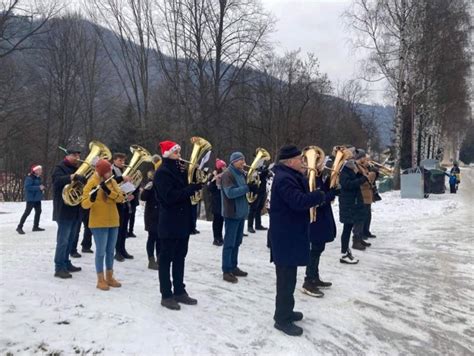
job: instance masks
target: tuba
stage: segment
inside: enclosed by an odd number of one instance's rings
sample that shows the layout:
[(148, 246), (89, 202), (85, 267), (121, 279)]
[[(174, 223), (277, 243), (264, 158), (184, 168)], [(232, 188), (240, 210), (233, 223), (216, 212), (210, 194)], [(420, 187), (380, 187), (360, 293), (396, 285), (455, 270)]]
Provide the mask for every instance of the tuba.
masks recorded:
[(133, 145), (129, 147), (132, 154), (132, 157), (129, 164), (125, 170), (122, 176), (131, 178), (131, 183), (137, 188), (140, 184), (143, 178), (142, 172), (138, 169), (143, 162), (151, 162), (152, 156), (149, 151), (142, 147), (138, 145)]
[[(111, 151), (102, 143), (98, 141), (91, 141), (89, 145), (90, 152), (86, 158), (75, 172), (76, 175), (81, 175), (88, 179), (91, 177), (95, 169), (95, 163), (100, 159), (110, 160), (112, 157)], [(64, 187), (62, 193), (62, 197), (66, 205), (71, 206), (76, 206), (81, 204), (84, 185), (78, 181), (74, 181)]]
[[(272, 158), (268, 151), (263, 148), (257, 148), (255, 157), (247, 173), (247, 184), (255, 184), (259, 187), (261, 183), (260, 178), (256, 170), (262, 166), (265, 161), (268, 161)], [(258, 195), (249, 191), (246, 196), (249, 203), (253, 203), (257, 198)]]
[(333, 149), (333, 154), (335, 157), (332, 168), (330, 179), (330, 188), (336, 188), (339, 183), (339, 176), (345, 161), (352, 157), (352, 153), (349, 149), (344, 146), (335, 146)]
[[(316, 184), (316, 177), (322, 173), (318, 169), (323, 163), (325, 160), (325, 154), (323, 150), (319, 147), (315, 146), (308, 146), (303, 149), (302, 154), (303, 159), (304, 163), (307, 168), (307, 174), (309, 181), (309, 188), (311, 192), (315, 191), (317, 187)], [(316, 215), (317, 211), (315, 206), (310, 209), (310, 222), (316, 222)]]
[[(204, 184), (208, 181), (209, 175), (206, 168), (203, 167), (209, 162), (209, 158), (211, 153), (212, 145), (208, 141), (203, 138), (195, 136), (190, 139), (190, 141), (193, 145), (190, 161), (181, 160), (189, 164), (188, 169), (188, 184)], [(191, 196), (191, 203), (194, 205), (198, 204), (202, 197), (202, 189), (201, 191), (195, 192), (193, 196)]]

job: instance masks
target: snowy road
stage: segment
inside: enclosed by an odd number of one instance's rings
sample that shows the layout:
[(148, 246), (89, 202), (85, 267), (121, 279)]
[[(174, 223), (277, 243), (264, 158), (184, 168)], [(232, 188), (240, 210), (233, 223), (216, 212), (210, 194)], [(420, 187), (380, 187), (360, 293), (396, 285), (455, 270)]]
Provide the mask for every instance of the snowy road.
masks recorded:
[[(93, 256), (87, 255), (73, 262), (84, 269), (70, 280), (59, 280), (53, 277), (53, 260), (56, 226), (51, 220), (51, 202), (44, 203), (42, 224), (46, 232), (31, 233), (31, 216), (25, 227), (26, 235), (18, 236), (14, 231), (25, 205), (16, 203), (0, 203), (0, 354), (60, 353), (67, 354), (91, 353), (137, 355), (239, 355), (243, 354), (304, 355), (474, 355), (474, 259), (473, 235), (474, 170), (462, 170), (463, 181), (458, 195), (433, 195), (424, 200), (401, 200), (398, 193), (383, 194), (383, 200), (374, 206), (372, 231), (377, 235), (370, 250), (356, 254), (362, 260), (357, 266), (340, 265), (339, 256), (341, 225), (337, 241), (328, 245), (321, 262), (321, 276), (335, 284), (322, 299), (311, 298), (296, 291), (296, 308), (306, 315), (300, 324), (305, 330), (303, 337), (291, 338), (274, 329), (272, 319), (274, 304), (275, 277), (265, 244), (265, 234), (260, 232), (245, 239), (241, 250), (240, 267), (249, 272), (249, 277), (234, 285), (222, 281), (220, 269), (220, 248), (211, 245), (211, 224), (199, 221), (200, 235), (192, 237), (187, 262), (186, 282), (189, 293), (200, 301), (198, 306), (184, 306), (180, 312), (166, 310), (159, 305), (157, 273), (146, 269), (145, 237), (141, 210), (137, 222), (138, 239), (128, 239), (129, 252), (136, 256), (134, 260), (116, 264), (116, 274), (123, 283), (123, 288), (104, 292), (96, 290)], [(299, 269), (298, 289), (302, 283), (305, 270)]]

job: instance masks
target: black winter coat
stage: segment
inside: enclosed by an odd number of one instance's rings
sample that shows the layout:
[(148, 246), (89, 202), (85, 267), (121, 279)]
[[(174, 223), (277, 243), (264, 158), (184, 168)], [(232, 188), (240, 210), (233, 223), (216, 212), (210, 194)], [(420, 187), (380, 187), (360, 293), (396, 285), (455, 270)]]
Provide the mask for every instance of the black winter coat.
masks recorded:
[(64, 161), (57, 165), (54, 170), (52, 175), (53, 191), (53, 221), (66, 220), (70, 220), (81, 219), (81, 208), (80, 204), (76, 206), (69, 206), (65, 204), (62, 197), (62, 193), (63, 189), (66, 185), (71, 183), (71, 179), (70, 176), (75, 173), (78, 167), (70, 165), (68, 161), (64, 160)]
[(316, 209), (317, 213), (315, 222), (310, 224), (310, 240), (312, 244), (323, 244), (334, 241), (337, 232), (331, 204), (335, 198), (335, 194), (330, 188), (330, 179), (323, 180), (322, 177), (317, 177), (317, 187), (326, 193), (325, 202)]
[(151, 186), (151, 189), (145, 189), (141, 192), (140, 199), (145, 202), (145, 209), (144, 216), (145, 230), (151, 233), (158, 234), (159, 208), (159, 203), (157, 199), (155, 190)]
[(353, 170), (348, 167), (344, 166), (341, 172), (340, 177), (341, 192), (339, 198), (339, 212), (340, 222), (346, 224), (363, 223), (367, 217), (367, 212), (364, 203), (361, 191), (361, 185), (367, 181), (366, 177), (359, 173), (356, 174)]
[(275, 175), (273, 181), (271, 192), (270, 227), (271, 252), (274, 263), (278, 266), (285, 266), (290, 267), (307, 265), (310, 254), (309, 223), (309, 208), (321, 204), (325, 199), (325, 194), (321, 191), (309, 192), (309, 185), (305, 176), (297, 171), (284, 165), (276, 165), (274, 168)]
[(162, 164), (154, 175), (153, 188), (156, 194), (156, 197), (159, 203), (159, 211), (158, 234), (160, 239), (180, 239), (188, 238), (192, 229), (191, 197), (194, 193), (193, 187), (188, 184), (186, 171), (182, 172), (178, 166), (178, 161), (167, 158), (164, 158)]
[(221, 191), (217, 186), (217, 181), (215, 180), (211, 182), (210, 182), (208, 186), (208, 190), (211, 194), (211, 207), (213, 215), (220, 215), (222, 214), (221, 195)]

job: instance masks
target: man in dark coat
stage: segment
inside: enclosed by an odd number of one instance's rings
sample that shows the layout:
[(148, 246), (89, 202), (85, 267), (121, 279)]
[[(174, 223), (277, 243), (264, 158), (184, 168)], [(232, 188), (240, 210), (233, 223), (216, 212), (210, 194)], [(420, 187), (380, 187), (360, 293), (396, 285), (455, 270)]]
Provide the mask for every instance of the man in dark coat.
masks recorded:
[(215, 165), (216, 169), (213, 173), (214, 177), (212, 179), (208, 184), (208, 190), (211, 194), (211, 206), (213, 217), (213, 237), (214, 239), (213, 244), (216, 246), (223, 246), (223, 231), (224, 219), (222, 215), (221, 192), (221, 177), (224, 170), (227, 166), (224, 160), (216, 159)]
[(316, 221), (310, 224), (310, 235), (311, 249), (309, 262), (307, 266), (305, 280), (302, 289), (304, 293), (314, 297), (322, 297), (325, 295), (319, 288), (329, 288), (333, 284), (330, 282), (325, 282), (320, 279), (319, 268), (320, 257), (325, 248), (326, 243), (334, 241), (336, 234), (336, 227), (332, 210), (331, 203), (335, 199), (336, 193), (335, 189), (330, 189), (330, 180), (327, 175), (321, 174), (317, 179), (316, 186), (326, 193), (325, 200), (316, 210)]
[(53, 189), (53, 220), (57, 222), (58, 226), (56, 250), (54, 259), (55, 265), (55, 277), (62, 278), (72, 278), (71, 272), (77, 272), (82, 268), (73, 266), (69, 258), (73, 245), (75, 236), (81, 222), (81, 210), (80, 205), (74, 206), (70, 206), (65, 203), (62, 197), (63, 188), (68, 184), (78, 181), (85, 185), (87, 182), (86, 177), (74, 174), (80, 164), (80, 150), (75, 148), (66, 149), (67, 153), (63, 161), (55, 167), (52, 177)]
[(44, 229), (39, 227), (40, 216), (42, 211), (41, 206), (41, 201), (42, 201), (45, 188), (43, 184), (41, 179), (42, 171), (42, 165), (32, 165), (30, 174), (26, 177), (24, 185), (26, 202), (26, 208), (21, 218), (16, 230), (20, 234), (26, 234), (23, 230), (23, 226), (27, 218), (30, 214), (33, 209), (35, 210), (34, 221), (33, 227), (32, 231), (44, 231)]
[(340, 222), (344, 224), (341, 239), (341, 251), (342, 255), (340, 259), (340, 263), (353, 264), (358, 263), (358, 260), (353, 256), (349, 246), (351, 231), (354, 235), (352, 248), (360, 250), (365, 250), (363, 238), (363, 233), (364, 223), (367, 218), (367, 210), (362, 195), (361, 186), (368, 181), (367, 177), (361, 174), (356, 166), (355, 161), (365, 157), (365, 151), (361, 150), (354, 150), (354, 157), (346, 161), (341, 171), (339, 181), (341, 188), (339, 199), (339, 210)]
[[(162, 141), (160, 145), (163, 159), (162, 164), (155, 174), (153, 185), (159, 204), (158, 236), (160, 240), (159, 278), (162, 297), (161, 305), (172, 310), (180, 310), (179, 303), (193, 305), (197, 304), (197, 300), (189, 297), (185, 289), (184, 278), (185, 259), (188, 249), (189, 238), (192, 227), (191, 202), (190, 198), (196, 192), (202, 189), (202, 184), (189, 184), (187, 180), (186, 168), (180, 158), (181, 147), (173, 141)], [(173, 287), (170, 279), (170, 269), (172, 263)]]
[(270, 226), (271, 234), (271, 255), (276, 268), (276, 307), (274, 317), (275, 322), (274, 327), (289, 335), (296, 336), (303, 334), (303, 329), (293, 324), (303, 318), (302, 313), (293, 311), (295, 302), (293, 294), (296, 285), (297, 267), (308, 265), (310, 253), (309, 226), (309, 209), (320, 204), (325, 201), (325, 193), (319, 190), (310, 193), (308, 182), (303, 173), (305, 170), (300, 151), (295, 145), (289, 145), (281, 148), (279, 154), (279, 162), (273, 169), (275, 174), (271, 190)]

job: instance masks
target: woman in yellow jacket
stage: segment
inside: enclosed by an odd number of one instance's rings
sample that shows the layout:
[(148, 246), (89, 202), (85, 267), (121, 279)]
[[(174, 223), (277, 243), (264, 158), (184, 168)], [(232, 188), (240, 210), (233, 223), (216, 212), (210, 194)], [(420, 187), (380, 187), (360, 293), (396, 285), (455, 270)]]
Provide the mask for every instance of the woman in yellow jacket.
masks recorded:
[[(120, 283), (114, 279), (113, 274), (114, 251), (118, 234), (119, 225), (119, 215), (115, 204), (125, 202), (125, 196), (114, 179), (106, 180), (112, 176), (111, 164), (105, 160), (99, 160), (96, 164), (96, 172), (88, 181), (84, 189), (82, 205), (83, 209), (90, 209), (89, 226), (92, 232), (96, 246), (95, 265), (98, 278), (97, 287), (102, 290), (109, 290), (109, 287), (121, 287)], [(106, 276), (104, 279), (104, 258), (106, 267)]]

